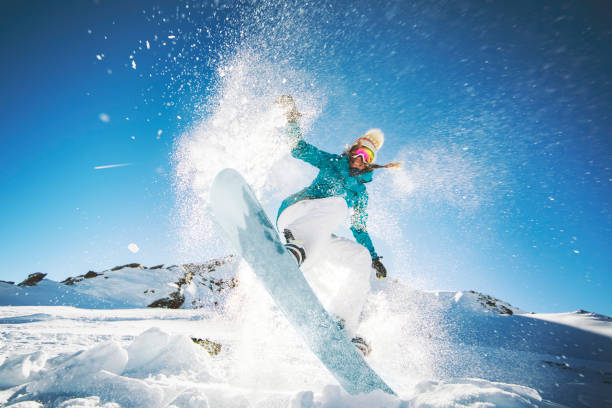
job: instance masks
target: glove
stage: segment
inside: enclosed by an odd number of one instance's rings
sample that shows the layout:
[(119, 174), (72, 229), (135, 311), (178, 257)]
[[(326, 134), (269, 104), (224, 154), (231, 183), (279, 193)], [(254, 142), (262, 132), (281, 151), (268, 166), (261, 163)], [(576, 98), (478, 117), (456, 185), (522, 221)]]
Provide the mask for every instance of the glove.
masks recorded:
[(386, 278), (387, 274), (386, 268), (384, 266), (380, 260), (383, 257), (379, 257), (372, 259), (372, 268), (375, 269), (376, 273), (376, 277), (380, 279), (385, 278)]
[(276, 99), (275, 102), (282, 108), (284, 112), (288, 122), (296, 122), (303, 115), (297, 111), (295, 103), (291, 95), (282, 95), (281, 97)]

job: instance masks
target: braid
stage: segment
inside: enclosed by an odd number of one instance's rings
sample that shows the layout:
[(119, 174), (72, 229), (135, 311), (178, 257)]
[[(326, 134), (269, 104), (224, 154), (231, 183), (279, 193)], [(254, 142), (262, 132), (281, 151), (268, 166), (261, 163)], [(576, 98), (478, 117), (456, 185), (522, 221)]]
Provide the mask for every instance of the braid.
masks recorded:
[(368, 166), (372, 168), (372, 169), (387, 168), (401, 168), (402, 164), (402, 162), (392, 162), (384, 165), (372, 164)]

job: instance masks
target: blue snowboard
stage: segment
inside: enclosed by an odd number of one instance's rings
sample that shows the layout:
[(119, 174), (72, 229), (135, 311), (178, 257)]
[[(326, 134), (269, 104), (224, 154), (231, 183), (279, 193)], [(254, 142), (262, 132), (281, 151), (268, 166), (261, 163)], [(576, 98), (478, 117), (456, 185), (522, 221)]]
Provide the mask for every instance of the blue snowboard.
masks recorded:
[(215, 219), (231, 244), (250, 265), (276, 304), (313, 352), (334, 376), (345, 390), (351, 394), (366, 393), (379, 389), (390, 394), (396, 395), (393, 391), (364, 360), (361, 354), (325, 310), (303, 276), (292, 255), (287, 252), (277, 233), (275, 228), (266, 215), (250, 187), (238, 172), (232, 169), (226, 169), (218, 173), (213, 183), (211, 191), (211, 204)]

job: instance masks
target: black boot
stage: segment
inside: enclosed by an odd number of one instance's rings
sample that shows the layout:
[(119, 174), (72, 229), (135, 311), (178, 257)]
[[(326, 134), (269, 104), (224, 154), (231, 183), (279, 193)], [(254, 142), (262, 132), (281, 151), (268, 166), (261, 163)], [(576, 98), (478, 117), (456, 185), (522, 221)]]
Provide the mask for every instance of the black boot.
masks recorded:
[(300, 245), (299, 241), (296, 241), (293, 235), (290, 230), (284, 229), (283, 233), (286, 241), (285, 247), (295, 258), (299, 267), (304, 262), (306, 258), (306, 254), (304, 248)]

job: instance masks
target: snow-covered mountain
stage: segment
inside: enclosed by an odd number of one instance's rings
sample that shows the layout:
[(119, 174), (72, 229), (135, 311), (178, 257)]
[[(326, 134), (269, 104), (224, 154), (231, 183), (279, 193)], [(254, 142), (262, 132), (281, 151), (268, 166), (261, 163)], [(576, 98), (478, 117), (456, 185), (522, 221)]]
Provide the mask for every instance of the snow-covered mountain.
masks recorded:
[(201, 264), (148, 268), (135, 264), (84, 274), (58, 283), (34, 274), (20, 284), (0, 282), (0, 405), (16, 407), (309, 407), (607, 407), (612, 406), (612, 319), (584, 311), (556, 314), (530, 314), (492, 297), (472, 291), (417, 291), (398, 281), (374, 281), (358, 332), (371, 342), (373, 350), (367, 361), (398, 393), (398, 398), (381, 393), (348, 396), (307, 348), (273, 304), (248, 267), (231, 256)]
[(147, 267), (136, 263), (119, 266), (100, 272), (90, 271), (83, 275), (68, 278), (61, 282), (45, 279), (46, 274), (40, 272), (29, 275), (27, 279), (17, 285), (13, 282), (0, 281), (0, 306), (37, 305), (45, 305), (70, 306), (88, 308), (129, 308), (152, 307), (178, 308), (193, 307), (215, 307), (222, 303), (228, 289), (234, 287), (237, 263), (233, 255), (224, 258), (211, 260), (206, 263)]

